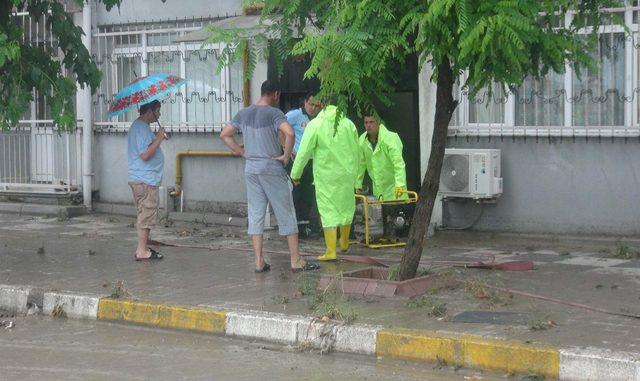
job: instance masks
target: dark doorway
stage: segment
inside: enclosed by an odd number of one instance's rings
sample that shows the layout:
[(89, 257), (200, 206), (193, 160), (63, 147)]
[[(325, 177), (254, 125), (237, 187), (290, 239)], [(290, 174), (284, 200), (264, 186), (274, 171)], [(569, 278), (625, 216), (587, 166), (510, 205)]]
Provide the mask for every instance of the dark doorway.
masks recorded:
[[(396, 92), (390, 96), (394, 104), (389, 107), (381, 105), (377, 110), (389, 129), (399, 134), (404, 146), (403, 156), (405, 160), (407, 173), (407, 183), (409, 190), (419, 191), (421, 174), (420, 169), (419, 109), (418, 100), (418, 57), (411, 57), (405, 64), (401, 72), (401, 78), (396, 88)], [(304, 74), (310, 64), (310, 58), (306, 56), (299, 56), (288, 59), (283, 65), (283, 73), (279, 77), (274, 55), (269, 58), (268, 69), (268, 79), (279, 79), (282, 92), (280, 103), (280, 108), (285, 112), (295, 108), (301, 107), (304, 95), (309, 92), (315, 92), (320, 88), (317, 79), (309, 80), (304, 79)], [(351, 114), (351, 118), (356, 125), (360, 133), (364, 132), (362, 117)]]

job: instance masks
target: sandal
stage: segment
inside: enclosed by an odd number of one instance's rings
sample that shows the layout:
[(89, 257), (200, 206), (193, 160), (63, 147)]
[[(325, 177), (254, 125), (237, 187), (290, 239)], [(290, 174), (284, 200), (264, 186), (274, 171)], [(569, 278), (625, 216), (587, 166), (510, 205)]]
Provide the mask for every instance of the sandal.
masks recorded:
[(297, 268), (291, 268), (291, 272), (295, 273), (303, 271), (312, 271), (319, 270), (321, 267), (317, 263), (308, 261), (301, 267)]
[(262, 273), (270, 271), (270, 267), (271, 268), (269, 264), (265, 262), (265, 263), (262, 268), (263, 269), (255, 269), (254, 272), (257, 273)]
[(149, 250), (151, 254), (149, 257), (143, 258), (142, 258), (135, 256), (135, 260), (138, 261), (155, 260), (159, 260), (163, 259), (164, 256), (157, 251), (153, 249), (149, 248)]

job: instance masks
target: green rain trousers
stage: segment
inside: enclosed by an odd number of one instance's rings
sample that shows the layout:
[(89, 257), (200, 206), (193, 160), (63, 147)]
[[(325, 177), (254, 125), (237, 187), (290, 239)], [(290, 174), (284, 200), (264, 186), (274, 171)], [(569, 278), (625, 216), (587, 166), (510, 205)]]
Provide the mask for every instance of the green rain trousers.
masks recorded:
[(355, 188), (361, 189), (366, 168), (373, 183), (373, 195), (380, 199), (387, 201), (390, 200), (405, 199), (409, 196), (405, 193), (397, 199), (394, 188), (401, 187), (406, 191), (406, 176), (405, 163), (402, 156), (403, 146), (398, 134), (390, 131), (384, 125), (380, 124), (377, 142), (374, 150), (365, 131), (359, 138), (359, 143), (361, 154), (358, 175)]
[(337, 110), (336, 106), (328, 106), (310, 121), (307, 125), (291, 171), (291, 178), (298, 180), (302, 175), (304, 167), (313, 155), (313, 172), (317, 203), (323, 227), (328, 228), (352, 224), (355, 208), (354, 186), (355, 186), (360, 156), (356, 126), (347, 117), (342, 117), (336, 125)]

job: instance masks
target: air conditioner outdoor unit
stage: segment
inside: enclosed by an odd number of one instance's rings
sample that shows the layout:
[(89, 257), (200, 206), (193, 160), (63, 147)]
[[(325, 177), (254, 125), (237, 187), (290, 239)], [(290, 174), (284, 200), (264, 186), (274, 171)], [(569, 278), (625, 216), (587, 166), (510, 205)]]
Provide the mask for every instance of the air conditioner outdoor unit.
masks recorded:
[(493, 199), (499, 197), (503, 192), (500, 161), (501, 156), (499, 149), (446, 149), (441, 174), (439, 191), (442, 196), (446, 198), (454, 198)]

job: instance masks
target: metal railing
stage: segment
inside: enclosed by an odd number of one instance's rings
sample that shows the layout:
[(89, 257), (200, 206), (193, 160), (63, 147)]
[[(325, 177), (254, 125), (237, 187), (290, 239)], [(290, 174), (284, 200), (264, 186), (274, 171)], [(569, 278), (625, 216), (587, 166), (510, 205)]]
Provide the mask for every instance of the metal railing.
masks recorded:
[(19, 126), (8, 131), (0, 132), (0, 192), (71, 193), (77, 191), (81, 183), (81, 144), (81, 131), (61, 132), (49, 120), (40, 121), (30, 120), (21, 122)]
[(93, 58), (103, 74), (103, 79), (93, 98), (94, 114), (94, 125), (98, 133), (121, 132), (126, 131), (131, 123), (138, 115), (135, 109), (113, 119), (108, 119), (107, 114), (116, 93), (137, 77), (160, 72), (176, 75), (187, 80), (187, 84), (162, 100), (162, 115), (160, 120), (163, 126), (172, 132), (198, 133), (220, 130), (223, 123), (229, 120), (244, 105), (242, 64), (237, 63), (217, 73), (216, 70), (223, 45), (211, 44), (176, 42), (179, 38), (188, 33), (201, 29), (206, 24), (219, 18), (212, 19), (176, 20), (138, 24), (108, 25), (101, 26), (93, 34)]

